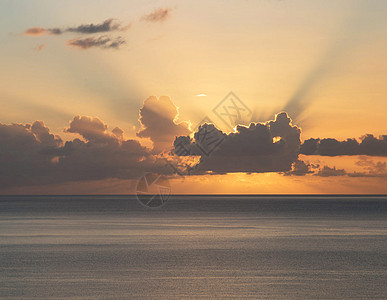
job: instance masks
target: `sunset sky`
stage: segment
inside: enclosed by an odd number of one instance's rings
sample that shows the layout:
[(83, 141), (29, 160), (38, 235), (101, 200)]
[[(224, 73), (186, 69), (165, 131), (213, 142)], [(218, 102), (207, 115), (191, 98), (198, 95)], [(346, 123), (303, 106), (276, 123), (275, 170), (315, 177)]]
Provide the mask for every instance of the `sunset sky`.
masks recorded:
[[(168, 175), (172, 193), (225, 193), (276, 194), (311, 193), (387, 193), (387, 2), (383, 0), (311, 1), (306, 0), (208, 1), (72, 1), (25, 1), (3, 0), (0, 5), (0, 188), (0, 194), (76, 194), (133, 193), (138, 179), (146, 172)], [(205, 155), (181, 155), (172, 149), (175, 137), (190, 136), (189, 147), (196, 147), (194, 134), (203, 120), (211, 121), (223, 140), (215, 151)], [(241, 116), (228, 125), (217, 108), (223, 109), (230, 91), (243, 110)], [(165, 158), (174, 163), (183, 176), (165, 170)], [(304, 140), (321, 139), (312, 143), (318, 148), (311, 150)], [(190, 176), (186, 174), (187, 161), (195, 170)], [(339, 142), (356, 138), (358, 144)], [(361, 136), (372, 134), (362, 142)], [(337, 140), (323, 142), (324, 137)]]

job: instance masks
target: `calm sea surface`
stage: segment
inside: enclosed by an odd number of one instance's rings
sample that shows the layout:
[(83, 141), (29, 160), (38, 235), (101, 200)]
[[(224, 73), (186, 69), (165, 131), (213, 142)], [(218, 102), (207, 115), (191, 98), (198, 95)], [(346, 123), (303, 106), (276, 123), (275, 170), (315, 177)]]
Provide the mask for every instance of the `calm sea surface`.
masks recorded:
[(34, 299), (220, 299), (387, 299), (387, 197), (305, 197), (187, 196), (175, 196), (160, 210), (146, 210), (131, 196), (46, 196), (18, 197), (0, 197), (0, 299)]

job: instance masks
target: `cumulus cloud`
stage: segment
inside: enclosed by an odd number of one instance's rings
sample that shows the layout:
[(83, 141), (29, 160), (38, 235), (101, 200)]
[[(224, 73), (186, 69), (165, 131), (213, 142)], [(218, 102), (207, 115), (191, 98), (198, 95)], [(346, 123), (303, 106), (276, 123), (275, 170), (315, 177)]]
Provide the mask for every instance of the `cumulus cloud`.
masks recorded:
[(52, 150), (59, 148), (63, 143), (60, 138), (50, 133), (47, 127), (41, 121), (37, 121), (32, 124), (14, 124), (8, 125), (0, 124), (0, 187), (16, 185), (31, 184), (35, 184), (44, 181), (49, 180), (53, 170), (52, 163), (53, 155), (47, 154)]
[(65, 129), (65, 132), (70, 133), (76, 133), (80, 135), (87, 141), (97, 143), (101, 143), (108, 142), (115, 139), (116, 137), (106, 132), (108, 127), (108, 126), (101, 121), (100, 119), (86, 116), (76, 116), (70, 123), (70, 127)]
[[(283, 172), (290, 171), (293, 163), (297, 161), (301, 142), (300, 137), (301, 129), (291, 124), (291, 120), (285, 112), (276, 115), (275, 120), (264, 123), (252, 123), (248, 126), (237, 126), (235, 132), (226, 134), (219, 130), (212, 124), (205, 124), (199, 127), (193, 139), (186, 136), (176, 138), (174, 144), (176, 155), (201, 155), (200, 163), (195, 167), (195, 171), (209, 171), (218, 173), (241, 172)], [(179, 150), (182, 146), (186, 151)]]
[(171, 9), (169, 8), (160, 8), (158, 9), (157, 9), (153, 12), (149, 14), (144, 15), (141, 19), (147, 22), (162, 22), (166, 20), (170, 17), (171, 13)]
[(358, 155), (381, 156), (387, 156), (387, 135), (383, 135), (378, 138), (374, 137), (371, 133), (360, 137), (361, 142), (360, 143), (355, 139), (348, 139), (344, 141), (339, 141), (335, 139), (330, 138), (320, 139), (309, 139), (305, 141), (302, 145), (300, 151), (301, 154), (308, 155), (336, 156), (343, 155)]
[(124, 138), (124, 131), (118, 127), (111, 129), (100, 119), (87, 116), (75, 116), (64, 130), (64, 132), (77, 135), (73, 140), (63, 141), (59, 136), (52, 134), (42, 121), (37, 121), (32, 124), (0, 124), (0, 188), (35, 185), (44, 185), (75, 181), (101, 180), (108, 179), (137, 179), (147, 172), (170, 175), (182, 172), (194, 161), (188, 158), (179, 157), (169, 152), (158, 153), (163, 151), (164, 147), (170, 148), (176, 135), (190, 133), (188, 123), (182, 122), (177, 124), (178, 109), (168, 97), (151, 97), (144, 101), (140, 114), (140, 120), (143, 126), (138, 136), (151, 138), (155, 146), (153, 150), (142, 146), (138, 140)]
[(118, 127), (111, 129), (100, 119), (87, 116), (75, 116), (64, 131), (69, 134), (74, 134), (74, 140), (63, 141), (60, 136), (52, 134), (42, 121), (37, 121), (31, 124), (0, 124), (0, 188), (30, 185), (42, 185), (76, 181), (115, 179), (137, 179), (146, 172), (161, 174), (221, 174), (235, 172), (257, 173), (262, 172), (278, 172), (288, 175), (301, 176), (311, 174), (316, 176), (387, 177), (386, 162), (373, 161), (368, 157), (360, 157), (356, 165), (362, 169), (355, 172), (349, 172), (339, 168), (319, 165), (300, 160), (299, 153), (326, 155), (340, 155), (344, 153), (378, 155), (385, 153), (386, 135), (376, 138), (371, 135), (363, 136), (360, 143), (353, 139), (340, 142), (333, 139), (310, 139), (301, 144), (301, 129), (293, 124), (287, 113), (283, 112), (276, 115), (274, 120), (263, 123), (252, 123), (247, 126), (237, 126), (234, 132), (224, 133), (213, 124), (202, 124), (195, 132), (191, 133), (189, 123), (178, 121), (179, 111), (169, 97), (163, 96), (159, 98), (152, 96), (145, 100), (138, 117), (142, 127), (136, 135), (140, 138), (149, 138), (153, 143), (153, 150), (142, 146), (138, 140), (124, 138), (124, 131)]
[(91, 48), (113, 49), (118, 49), (127, 42), (120, 37), (118, 37), (114, 39), (110, 37), (104, 35), (104, 36), (95, 37), (81, 38), (77, 38), (70, 40), (67, 41), (67, 45), (71, 47), (75, 47), (83, 50)]
[(145, 172), (154, 172), (160, 174), (173, 174), (172, 170), (166, 168), (164, 159), (153, 155), (136, 140), (123, 140), (123, 130), (117, 127), (110, 132), (107, 125), (97, 118), (93, 118), (85, 116), (77, 116), (71, 121), (69, 126), (65, 131), (69, 133), (77, 134), (81, 137), (65, 142), (58, 136), (52, 134), (42, 121), (37, 121), (32, 124), (14, 124), (8, 125), (0, 124), (0, 188), (16, 186), (33, 185), (42, 185), (73, 181), (95, 180), (111, 178), (126, 179), (137, 179)]
[(141, 129), (137, 134), (138, 137), (145, 138), (150, 138), (154, 146), (154, 152), (161, 152), (170, 149), (176, 136), (185, 135), (190, 134), (189, 123), (183, 122), (178, 123), (179, 112), (177, 107), (174, 104), (169, 97), (165, 96), (159, 98), (152, 96), (145, 100), (141, 110), (140, 108), (139, 120), (142, 125)]

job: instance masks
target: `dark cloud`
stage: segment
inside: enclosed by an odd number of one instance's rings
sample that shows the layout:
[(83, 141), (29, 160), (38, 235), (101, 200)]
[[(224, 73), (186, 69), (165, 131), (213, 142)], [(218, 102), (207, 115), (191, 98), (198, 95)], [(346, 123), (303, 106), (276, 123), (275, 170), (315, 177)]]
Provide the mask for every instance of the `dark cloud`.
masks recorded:
[(383, 173), (375, 173), (359, 172), (354, 172), (352, 173), (351, 173), (346, 174), (350, 177), (372, 177), (372, 178), (376, 177), (383, 178), (387, 177), (387, 172)]
[(73, 32), (87, 34), (101, 33), (104, 32), (116, 31), (121, 29), (121, 24), (117, 22), (113, 19), (108, 19), (103, 22), (104, 23), (96, 24), (86, 24), (80, 25), (76, 27), (69, 27), (64, 31)]
[(316, 164), (310, 164), (309, 162), (305, 162), (301, 160), (298, 159), (293, 163), (291, 171), (284, 173), (284, 175), (288, 175), (303, 176), (307, 174), (312, 174), (314, 173), (314, 169), (318, 169), (320, 165)]
[(94, 180), (111, 178), (126, 179), (137, 179), (145, 172), (155, 172), (161, 174), (173, 173), (165, 165), (165, 161), (157, 156), (153, 156), (148, 149), (142, 146), (135, 140), (123, 140), (122, 130), (117, 127), (112, 132), (108, 132), (108, 126), (98, 119), (84, 116), (77, 116), (71, 122), (66, 132), (80, 135), (82, 139), (76, 138), (74, 140), (65, 142), (58, 136), (52, 134), (42, 121), (37, 121), (30, 125), (15, 124), (9, 125), (0, 124), (0, 188), (15, 186), (36, 185), (42, 185), (74, 181)]
[[(386, 156), (387, 135), (376, 138), (372, 135), (364, 135), (359, 143), (355, 138), (340, 142), (334, 139), (310, 139), (301, 144), (299, 127), (293, 125), (287, 113), (283, 112), (276, 115), (274, 121), (262, 123), (252, 123), (247, 126), (238, 125), (232, 133), (225, 134), (213, 124), (200, 125), (196, 132), (192, 133), (187, 122), (178, 123), (179, 111), (168, 96), (158, 98), (153, 96), (145, 100), (140, 112), (141, 129), (136, 135), (141, 138), (149, 138), (155, 147), (151, 150), (141, 145), (137, 140), (125, 139), (123, 130), (116, 126), (112, 131), (101, 119), (85, 116), (75, 116), (64, 131), (70, 134), (78, 135), (73, 140), (63, 141), (59, 136), (52, 134), (42, 121), (37, 121), (32, 124), (0, 124), (0, 188), (33, 185), (43, 185), (75, 181), (114, 179), (138, 179), (145, 171), (160, 174), (221, 174), (235, 172), (257, 173), (262, 172), (280, 172), (284, 174), (301, 176), (311, 174), (318, 176), (387, 177), (386, 162), (376, 162), (362, 156), (356, 164), (361, 170), (350, 174), (344, 170), (333, 167), (316, 165), (299, 159), (299, 154), (330, 155), (358, 154)], [(173, 144), (175, 151), (168, 151)]]
[(40, 27), (33, 27), (26, 30), (23, 34), (30, 36), (36, 36), (48, 34), (59, 35), (68, 32), (87, 34), (104, 33), (118, 31), (122, 31), (128, 29), (130, 25), (124, 26), (118, 21), (112, 18), (106, 20), (101, 23), (97, 24), (84, 24), (74, 27), (70, 27), (62, 29), (60, 28), (48, 28), (48, 29)]
[(51, 34), (58, 35), (62, 34), (63, 32), (61, 29), (57, 28), (50, 28), (52, 29), (48, 29), (48, 30)]
[(345, 170), (343, 169), (336, 169), (336, 167), (323, 166), (315, 175), (323, 177), (339, 176), (343, 176), (347, 174)]
[[(131, 25), (124, 26), (119, 22), (113, 19), (108, 19), (103, 22), (98, 24), (83, 24), (76, 27), (70, 27), (62, 29), (60, 28), (50, 28), (48, 29), (40, 27), (33, 27), (26, 30), (22, 35), (33, 36), (37, 36), (50, 34), (53, 35), (60, 35), (66, 32), (85, 34), (91, 34), (106, 33), (118, 31), (122, 31), (128, 29)], [(113, 37), (106, 35), (101, 36), (94, 36), (86, 38), (80, 38), (80, 37), (73, 39), (67, 41), (67, 45), (81, 49), (97, 48), (106, 49), (118, 49), (127, 42), (121, 37)], [(41, 45), (34, 49), (39, 51), (43, 49), (44, 45)]]
[(356, 165), (362, 167), (363, 171), (348, 172), (344, 169), (339, 169), (334, 166), (332, 167), (325, 165), (320, 167), (320, 164), (312, 164), (299, 160), (294, 163), (291, 171), (284, 173), (284, 175), (290, 175), (303, 176), (309, 174), (322, 177), (340, 176), (357, 177), (387, 177), (387, 163), (378, 161), (378, 162), (373, 161), (368, 157), (360, 157), (360, 160), (356, 162)]
[(154, 152), (161, 152), (170, 149), (176, 136), (185, 135), (190, 134), (189, 125), (187, 122), (176, 123), (179, 116), (178, 108), (173, 103), (169, 97), (165, 96), (159, 98), (152, 96), (145, 100), (143, 106), (140, 110), (139, 120), (142, 125), (142, 129), (137, 134), (138, 137), (145, 138), (150, 138), (154, 145)]
[(355, 163), (357, 164), (356, 165), (361, 167), (366, 171), (360, 172), (355, 172), (348, 174), (351, 177), (387, 177), (387, 163), (378, 161), (379, 162), (375, 162), (366, 157), (361, 157), (359, 161)]
[(0, 187), (24, 185), (25, 184), (38, 184), (39, 182), (49, 180), (53, 170), (52, 160), (55, 156), (47, 154), (52, 150), (59, 148), (62, 144), (62, 140), (58, 137), (49, 133), (49, 129), (44, 126), (43, 122), (37, 121), (31, 125), (29, 124), (24, 125), (20, 124), (16, 124), (8, 125), (0, 124)]
[(141, 19), (147, 22), (162, 22), (166, 20), (170, 17), (171, 13), (171, 9), (169, 8), (160, 8), (149, 14), (144, 15)]
[(70, 40), (67, 41), (67, 45), (69, 46), (78, 48), (83, 50), (91, 48), (113, 49), (119, 49), (122, 45), (126, 43), (127, 42), (120, 37), (118, 37), (114, 39), (108, 36), (103, 35), (105, 36), (94, 37), (82, 38), (78, 38)]
[[(223, 133), (212, 124), (205, 124), (200, 126), (193, 139), (186, 137), (180, 137), (176, 138), (174, 143), (176, 155), (201, 155), (200, 163), (195, 167), (195, 171), (210, 171), (218, 173), (241, 172), (283, 172), (290, 171), (293, 163), (297, 161), (299, 152), (301, 131), (298, 127), (291, 124), (291, 120), (286, 113), (280, 113), (275, 116), (275, 121), (263, 123), (252, 123), (248, 126), (237, 126), (235, 132), (228, 134)], [(183, 148), (188, 150), (185, 152), (179, 151), (183, 143)]]
[(116, 137), (107, 133), (107, 125), (103, 123), (100, 119), (86, 116), (75, 116), (70, 125), (70, 127), (65, 129), (65, 132), (70, 133), (76, 133), (82, 136), (85, 140), (96, 143), (102, 143), (106, 142), (107, 143), (117, 138)]
[(322, 168), (318, 170), (319, 171), (313, 175), (324, 177), (337, 176), (360, 177), (379, 177), (383, 178), (387, 176), (386, 162), (380, 162), (374, 163), (376, 162), (366, 160), (367, 166), (364, 171), (362, 171), (348, 172), (343, 169), (336, 169), (336, 167), (323, 166)]
[(358, 155), (381, 156), (387, 156), (387, 135), (383, 135), (378, 138), (374, 137), (371, 133), (366, 135), (360, 138), (361, 142), (360, 143), (355, 139), (348, 139), (344, 141), (339, 141), (335, 139), (330, 138), (320, 139), (309, 139), (305, 141), (302, 145), (300, 150), (300, 154), (309, 155), (335, 156), (344, 155)]
[[(148, 149), (140, 145), (139, 141), (131, 140), (123, 140), (113, 133), (108, 132), (108, 126), (97, 118), (93, 118), (84, 116), (77, 116), (70, 122), (70, 126), (64, 131), (72, 133), (79, 134), (84, 140), (77, 139), (66, 142), (64, 146), (58, 150), (59, 160), (56, 167), (65, 174), (71, 174), (71, 178), (78, 180), (90, 180), (110, 178), (128, 179), (137, 178), (145, 171), (160, 171), (158, 166), (157, 159), (151, 155)], [(122, 131), (121, 129), (115, 127), (115, 132)]]
[(14, 124), (8, 125), (0, 124), (0, 188), (36, 185), (43, 185), (75, 181), (114, 179), (137, 179), (146, 172), (161, 174), (173, 174), (177, 171), (184, 171), (192, 161), (169, 153), (154, 154), (171, 147), (174, 138), (178, 135), (190, 133), (187, 122), (175, 123), (178, 116), (178, 109), (168, 97), (149, 97), (144, 103), (140, 113), (140, 120), (143, 126), (142, 130), (137, 134), (141, 137), (149, 137), (155, 145), (153, 151), (141, 145), (137, 140), (125, 139), (123, 130), (116, 126), (111, 132), (107, 126), (101, 119), (85, 116), (75, 116), (64, 132), (79, 136), (73, 140), (64, 142), (59, 136), (52, 134), (42, 121), (37, 121), (32, 124)]
[(51, 134), (48, 128), (44, 125), (43, 121), (37, 121), (33, 123), (31, 127), (28, 126), (24, 128), (31, 130), (30, 131), (35, 137), (37, 142), (44, 147), (50, 147), (55, 148), (61, 146), (63, 142), (61, 138), (59, 136)]
[(116, 138), (121, 139), (123, 139), (123, 135), (124, 131), (120, 128), (119, 127), (115, 127), (112, 131), (112, 132)]

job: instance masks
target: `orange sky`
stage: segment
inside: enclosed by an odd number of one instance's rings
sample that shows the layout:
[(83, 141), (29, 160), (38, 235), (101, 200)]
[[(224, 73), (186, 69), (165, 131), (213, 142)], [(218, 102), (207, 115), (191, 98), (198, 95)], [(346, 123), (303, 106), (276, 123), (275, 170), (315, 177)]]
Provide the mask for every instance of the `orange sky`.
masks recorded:
[[(136, 139), (149, 147), (152, 143), (135, 135), (142, 127), (137, 117), (145, 99), (152, 95), (159, 96), (168, 95), (179, 109), (179, 121), (191, 122), (193, 126), (207, 116), (221, 129), (228, 130), (212, 110), (230, 91), (234, 92), (253, 113), (252, 118), (244, 121), (263, 122), (274, 119), (274, 114), (284, 110), (291, 98), (302, 104), (300, 110), (289, 115), (302, 130), (301, 139), (330, 137), (338, 139), (357, 138), (367, 133), (377, 136), (387, 133), (386, 111), (387, 79), (387, 3), (381, 0), (363, 1), (243, 1), (128, 1), (120, 0), (108, 2), (71, 1), (61, 3), (44, 1), (24, 2), (6, 1), (0, 13), (0, 54), (3, 59), (0, 64), (0, 124), (31, 123), (41, 119), (53, 133), (58, 134), (65, 140), (72, 140), (77, 136), (63, 132), (75, 115), (95, 116), (109, 125), (109, 131), (118, 126), (124, 130), (124, 137)], [(317, 176), (286, 176), (276, 174), (239, 174), (195, 176), (173, 186), (174, 193), (387, 193), (385, 177), (352, 178), (345, 176), (324, 178)], [(116, 31), (100, 33), (113, 41), (119, 38), (125, 42), (116, 49), (96, 46), (85, 49), (69, 46), (69, 41), (89, 37), (73, 29), (82, 24), (98, 24), (111, 18), (120, 25)], [(355, 157), (307, 157), (322, 164), (344, 169), (348, 172), (361, 171), (355, 162), (362, 158)], [(93, 184), (101, 187), (101, 192), (124, 193), (128, 192), (127, 183), (111, 179), (104, 183), (72, 183), (80, 193), (87, 192)], [(0, 193), (27, 191), (47, 193), (61, 193), (69, 183), (51, 187), (11, 188)], [(60, 28), (64, 34), (27, 35), (26, 29), (40, 27), (45, 29)], [(372, 157), (373, 162), (386, 162), (384, 157)]]

